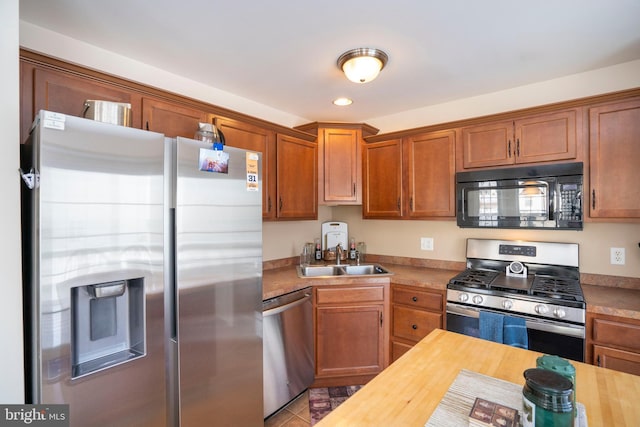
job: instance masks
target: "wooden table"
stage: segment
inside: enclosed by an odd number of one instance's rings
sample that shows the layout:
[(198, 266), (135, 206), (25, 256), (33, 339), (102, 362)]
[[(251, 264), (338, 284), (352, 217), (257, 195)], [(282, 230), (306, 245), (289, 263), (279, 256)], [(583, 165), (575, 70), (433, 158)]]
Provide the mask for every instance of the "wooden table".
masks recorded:
[[(354, 395), (318, 423), (317, 427), (341, 426), (423, 427), (461, 370), (465, 369), (518, 384), (524, 384), (523, 371), (536, 366), (536, 358), (542, 354), (441, 330), (435, 330), (399, 359), (388, 367)], [(585, 406), (589, 426), (640, 426), (640, 377), (573, 361), (576, 370), (577, 400)]]

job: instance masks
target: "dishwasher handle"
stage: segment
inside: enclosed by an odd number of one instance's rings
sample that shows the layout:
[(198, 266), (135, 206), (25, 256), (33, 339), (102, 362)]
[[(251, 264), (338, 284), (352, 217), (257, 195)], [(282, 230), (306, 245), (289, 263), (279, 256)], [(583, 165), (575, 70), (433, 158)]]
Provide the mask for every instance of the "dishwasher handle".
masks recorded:
[(299, 299), (277, 307), (263, 311), (263, 317), (272, 316), (283, 312), (289, 309), (302, 304), (309, 300), (311, 297), (310, 293), (305, 292), (303, 297)]

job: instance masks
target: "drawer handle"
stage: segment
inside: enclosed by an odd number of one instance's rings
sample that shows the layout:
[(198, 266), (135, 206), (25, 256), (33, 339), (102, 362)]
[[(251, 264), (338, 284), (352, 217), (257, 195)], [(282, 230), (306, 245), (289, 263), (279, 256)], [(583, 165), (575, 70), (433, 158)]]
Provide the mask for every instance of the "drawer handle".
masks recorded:
[(413, 302), (417, 302), (418, 300), (419, 299), (415, 296), (413, 296), (412, 299)]
[(417, 330), (418, 326), (415, 324), (413, 324), (412, 327), (412, 329)]

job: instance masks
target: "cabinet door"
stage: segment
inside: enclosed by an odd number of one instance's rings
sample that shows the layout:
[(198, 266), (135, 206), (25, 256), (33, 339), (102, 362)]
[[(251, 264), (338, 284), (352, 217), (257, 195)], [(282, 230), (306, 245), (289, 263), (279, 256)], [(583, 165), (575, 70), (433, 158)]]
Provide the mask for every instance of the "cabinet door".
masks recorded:
[(290, 136), (278, 134), (277, 139), (276, 181), (277, 191), (277, 219), (317, 219), (317, 144)]
[(262, 154), (262, 187), (263, 199), (262, 203), (263, 219), (269, 219), (275, 218), (276, 212), (275, 205), (276, 183), (275, 171), (276, 169), (276, 155), (275, 132), (251, 125), (235, 120), (218, 117), (215, 120), (216, 127), (221, 130), (225, 137), (226, 144), (230, 146), (263, 153)]
[(84, 101), (89, 100), (100, 100), (130, 103), (132, 107), (132, 126), (140, 128), (140, 97), (127, 90), (98, 81), (50, 70), (34, 69), (34, 77), (33, 82), (34, 88), (32, 121), (38, 111), (43, 109), (83, 118), (85, 108)]
[(640, 218), (640, 98), (629, 101), (614, 103), (590, 108), (589, 112), (590, 120), (590, 216), (596, 218)]
[(384, 336), (382, 323), (384, 306), (380, 304), (374, 305), (330, 306), (318, 306), (316, 312), (316, 377), (333, 377), (338, 376), (376, 374), (384, 369)]
[(515, 152), (514, 129), (513, 121), (508, 121), (496, 122), (464, 128), (462, 130), (462, 146), (463, 168), (473, 168), (506, 165), (510, 165), (514, 163)]
[(402, 216), (402, 142), (401, 139), (363, 144), (363, 218), (398, 218)]
[(322, 129), (319, 139), (319, 145), (322, 167), (319, 174), (320, 198), (323, 202), (331, 204), (346, 204), (350, 203), (355, 204), (361, 203), (361, 166), (360, 143), (361, 137), (359, 131), (354, 129)]
[(212, 123), (212, 117), (207, 113), (200, 110), (168, 102), (150, 98), (143, 98), (142, 103), (142, 113), (143, 129), (161, 133), (168, 137), (178, 137), (193, 138), (199, 127), (200, 122)]
[(593, 347), (594, 363), (598, 366), (632, 374), (635, 375), (640, 375), (640, 353), (636, 353), (602, 346), (594, 345)]
[(516, 163), (529, 163), (562, 160), (571, 160), (577, 157), (578, 130), (577, 123), (578, 109), (559, 112), (520, 119), (515, 121), (515, 155)]
[(408, 206), (406, 210), (409, 217), (416, 218), (441, 217), (455, 217), (455, 131), (444, 131), (442, 132), (433, 132), (407, 137), (403, 143), (406, 167), (408, 174), (407, 184), (408, 188)]

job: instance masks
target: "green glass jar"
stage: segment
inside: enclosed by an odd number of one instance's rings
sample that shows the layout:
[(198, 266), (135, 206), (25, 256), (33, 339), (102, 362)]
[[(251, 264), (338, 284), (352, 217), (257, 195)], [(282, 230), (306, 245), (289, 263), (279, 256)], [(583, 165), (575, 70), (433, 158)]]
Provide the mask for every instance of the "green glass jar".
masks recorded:
[(571, 381), (558, 373), (546, 369), (532, 368), (524, 371), (525, 383), (523, 390), (523, 406), (522, 423), (523, 427), (572, 427), (574, 422), (573, 411), (573, 385)]
[(572, 402), (574, 410), (574, 417), (577, 417), (576, 396), (576, 371), (574, 366), (567, 360), (555, 355), (544, 355), (537, 358), (536, 368), (538, 368), (550, 370), (558, 373), (571, 381), (573, 385), (573, 391)]

